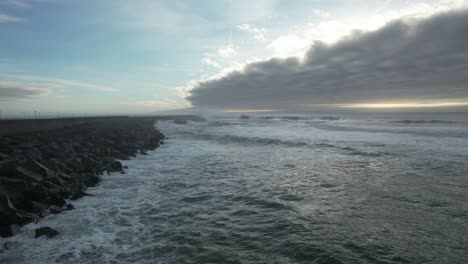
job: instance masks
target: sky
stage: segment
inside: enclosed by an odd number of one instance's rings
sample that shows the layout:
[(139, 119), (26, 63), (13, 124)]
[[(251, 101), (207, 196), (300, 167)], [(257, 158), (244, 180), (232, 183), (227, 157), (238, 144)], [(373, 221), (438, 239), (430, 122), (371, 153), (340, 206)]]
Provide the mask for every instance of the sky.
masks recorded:
[(0, 0), (0, 110), (4, 116), (28, 116), (37, 110), (45, 116), (66, 115), (141, 114), (180, 108), (215, 109), (226, 111), (304, 110), (337, 108), (342, 109), (361, 108), (366, 109), (389, 108), (448, 108), (468, 105), (468, 0), (434, 0), (430, 1), (390, 0), (294, 0), (244, 0), (169, 1), (129, 0)]

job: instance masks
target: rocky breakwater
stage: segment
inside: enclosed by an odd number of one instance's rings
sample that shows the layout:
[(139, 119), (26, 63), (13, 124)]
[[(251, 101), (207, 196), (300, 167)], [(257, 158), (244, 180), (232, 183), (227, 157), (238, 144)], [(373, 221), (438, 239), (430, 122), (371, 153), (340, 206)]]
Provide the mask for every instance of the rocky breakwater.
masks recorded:
[(111, 119), (101, 119), (63, 127), (58, 129), (32, 131), (0, 136), (0, 236), (5, 237), (11, 236), (18, 232), (23, 225), (35, 221), (47, 214), (74, 209), (72, 205), (66, 200), (74, 200), (86, 195), (85, 191), (87, 187), (96, 185), (101, 179), (101, 175), (110, 172), (124, 172), (124, 168), (118, 160), (127, 159), (139, 152), (143, 153), (147, 150), (155, 149), (161, 144), (164, 137), (154, 126), (155, 119), (149, 118), (135, 118), (124, 117)]

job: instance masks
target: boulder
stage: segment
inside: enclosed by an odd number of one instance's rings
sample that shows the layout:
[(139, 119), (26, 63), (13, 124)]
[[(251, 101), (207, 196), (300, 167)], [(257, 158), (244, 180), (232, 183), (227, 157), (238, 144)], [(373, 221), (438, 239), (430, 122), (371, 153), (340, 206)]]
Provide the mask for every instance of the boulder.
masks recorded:
[(5, 194), (0, 193), (0, 225), (2, 225), (9, 224), (11, 220), (10, 219), (15, 215), (17, 211), (16, 209), (11, 202), (8, 196)]
[(123, 164), (122, 166), (121, 162), (117, 161), (113, 161), (110, 165), (111, 172), (112, 171), (116, 171), (120, 172), (123, 171)]
[(51, 205), (54, 205), (62, 207), (63, 206), (66, 204), (66, 201), (62, 198), (56, 193), (50, 193), (48, 194), (49, 198), (47, 199), (47, 203)]
[(58, 231), (49, 227), (43, 227), (35, 230), (35, 238), (38, 238), (45, 235), (48, 238), (52, 238), (60, 234)]
[(31, 189), (31, 185), (27, 182), (24, 180), (18, 179), (0, 178), (0, 183), (4, 186), (5, 186), (9, 193), (21, 193), (25, 192), (29, 189)]
[(44, 165), (36, 161), (34, 161), (37, 167), (37, 172), (41, 174), (42, 176), (47, 178), (55, 176), (52, 170), (48, 168)]
[(49, 208), (49, 212), (52, 214), (58, 214), (62, 212), (64, 210), (60, 207), (56, 206), (52, 206)]
[(31, 190), (26, 192), (25, 194), (25, 198), (28, 199), (35, 201), (40, 201), (38, 202), (46, 201), (48, 198), (47, 191), (45, 187), (41, 184), (34, 184)]
[[(12, 224), (10, 225), (0, 225), (0, 237), (10, 237), (15, 235), (19, 233), (20, 231), (20, 226), (16, 224)], [(7, 249), (6, 247), (5, 249)]]
[(5, 159), (0, 161), (0, 175), (7, 177), (15, 174), (16, 172), (16, 165), (18, 161), (15, 159)]
[(16, 170), (19, 176), (26, 180), (30, 180), (36, 182), (40, 182), (43, 180), (43, 176), (37, 173), (25, 168), (21, 167), (17, 167)]
[(0, 160), (7, 160), (9, 157), (10, 156), (4, 153), (0, 152)]
[(78, 192), (73, 195), (70, 199), (70, 200), (74, 201), (79, 199), (85, 196), (91, 196), (91, 195), (87, 193), (82, 190), (79, 190)]

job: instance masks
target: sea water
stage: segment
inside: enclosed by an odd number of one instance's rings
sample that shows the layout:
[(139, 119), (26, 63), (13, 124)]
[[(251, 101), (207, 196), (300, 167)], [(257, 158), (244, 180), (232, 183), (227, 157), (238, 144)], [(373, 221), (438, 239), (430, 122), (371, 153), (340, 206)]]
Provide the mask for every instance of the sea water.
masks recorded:
[[(466, 113), (456, 114), (429, 114), (291, 115), (253, 115), (247, 120), (234, 115), (211, 116), (204, 122), (192, 122), (182, 125), (166, 121), (155, 124), (169, 138), (159, 149), (123, 162), (128, 168), (125, 174), (114, 173), (105, 176), (99, 185), (87, 191), (93, 195), (74, 202), (75, 209), (41, 219), (39, 223), (26, 225), (17, 236), (0, 240), (2, 244), (7, 241), (11, 249), (0, 252), (0, 263), (468, 263), (468, 122)], [(34, 238), (34, 228), (49, 226), (62, 233), (53, 239)]]

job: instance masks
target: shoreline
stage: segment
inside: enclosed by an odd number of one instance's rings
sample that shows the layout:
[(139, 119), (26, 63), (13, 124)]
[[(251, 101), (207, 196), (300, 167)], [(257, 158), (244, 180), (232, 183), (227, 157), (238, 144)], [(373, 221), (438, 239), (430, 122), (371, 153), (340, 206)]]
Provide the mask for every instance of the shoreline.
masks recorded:
[[(73, 209), (73, 205), (65, 200), (75, 200), (87, 195), (85, 191), (88, 187), (94, 186), (101, 181), (101, 174), (112, 172), (120, 172), (125, 175), (124, 166), (117, 160), (126, 160), (138, 153), (145, 154), (147, 150), (153, 150), (163, 144), (165, 137), (154, 125), (159, 120), (173, 120), (178, 123), (184, 123), (188, 120), (201, 121), (201, 118), (192, 116), (166, 116), (164, 117), (121, 117), (49, 120), (2, 121), (0, 127), (0, 237), (10, 237), (20, 232), (21, 227), (32, 222), (37, 222), (41, 218), (49, 214), (54, 214)], [(50, 237), (56, 235), (55, 230), (40, 230), (36, 237), (43, 235)]]

